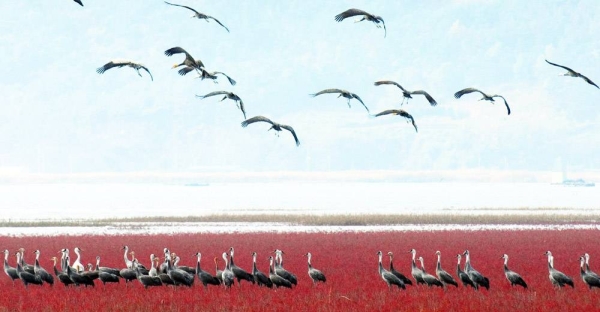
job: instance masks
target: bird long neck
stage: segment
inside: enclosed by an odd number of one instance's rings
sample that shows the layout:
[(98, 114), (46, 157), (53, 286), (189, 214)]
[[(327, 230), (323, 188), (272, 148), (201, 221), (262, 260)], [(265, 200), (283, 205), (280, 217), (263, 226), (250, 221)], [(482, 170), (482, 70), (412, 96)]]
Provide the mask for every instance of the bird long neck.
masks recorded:
[(126, 264), (127, 268), (131, 268), (131, 262), (128, 258), (128, 248), (124, 248), (124, 260)]
[(548, 267), (550, 270), (553, 269), (553, 257), (550, 255), (548, 255)]
[(422, 257), (420, 257), (419, 260), (421, 264), (421, 269), (424, 273), (425, 272), (424, 263), (424, 261)]
[(469, 270), (470, 268), (471, 270), (470, 256), (468, 252), (465, 256), (465, 271)]
[(461, 261), (461, 258), (459, 257), (457, 257), (457, 273), (462, 272), (460, 265)]
[(96, 261), (95, 270), (98, 271), (99, 271), (99, 268), (100, 258), (97, 258)]
[(16, 254), (17, 260), (17, 266), (16, 268), (17, 272), (21, 273), (23, 271), (21, 263), (21, 260), (20, 253), (18, 253)]
[(199, 273), (201, 270), (200, 262), (201, 260), (201, 256), (199, 253), (197, 256), (196, 272), (197, 273)]
[(36, 254), (36, 261), (40, 261), (39, 260), (40, 253), (38, 251)]
[(582, 276), (585, 275), (586, 272), (584, 268), (585, 262), (586, 261), (582, 258), (580, 258), (580, 273)]
[(256, 258), (257, 257), (256, 254), (253, 254), (253, 273), (254, 275), (257, 271)]
[(313, 255), (309, 254), (308, 255), (308, 268), (310, 269), (312, 268), (311, 261), (311, 256)]
[(412, 253), (412, 268), (416, 268), (416, 253), (414, 250)]
[(229, 265), (228, 258), (227, 260), (227, 255), (225, 252), (222, 257), (224, 259), (225, 263), (225, 268), (226, 270), (230, 268)]
[(24, 252), (22, 249), (19, 253), (20, 259), (18, 262), (20, 262), (21, 266), (25, 266), (24, 256)]
[(272, 257), (268, 260), (270, 260), (269, 266), (269, 270), (270, 274), (274, 274), (274, 262)]
[(78, 250), (79, 249), (75, 249), (74, 251), (77, 256), (76, 261), (74, 262), (80, 263), (80, 254)]
[(441, 256), (439, 253), (437, 256), (437, 269), (440, 270), (441, 270)]
[(8, 263), (8, 259), (9, 253), (5, 252), (4, 263), (4, 269), (5, 271), (10, 267)]
[(229, 262), (232, 267), (234, 264), (234, 254), (233, 250), (231, 250), (230, 255), (230, 260)]
[(382, 259), (382, 254), (379, 254), (378, 268), (379, 274), (382, 274), (383, 270)]
[(508, 257), (505, 257), (504, 260), (504, 271), (508, 271), (509, 270), (507, 265), (508, 261)]
[(585, 259), (586, 271), (590, 271), (589, 260), (589, 255), (586, 254)]
[(58, 276), (60, 273), (58, 269), (56, 267), (57, 259), (56, 257), (52, 259), (53, 261), (53, 267), (55, 275)]

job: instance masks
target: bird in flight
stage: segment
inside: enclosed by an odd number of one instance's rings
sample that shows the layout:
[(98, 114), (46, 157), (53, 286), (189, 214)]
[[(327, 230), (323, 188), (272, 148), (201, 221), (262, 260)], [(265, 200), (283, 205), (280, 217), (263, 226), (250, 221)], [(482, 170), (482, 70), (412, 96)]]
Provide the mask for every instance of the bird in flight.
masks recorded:
[(268, 131), (272, 129), (278, 132), (282, 131), (282, 129), (284, 129), (290, 131), (293, 136), (297, 146), (301, 145), (296, 134), (293, 128), (290, 126), (274, 122), (267, 118), (262, 116), (256, 116), (246, 120), (241, 123), (242, 127), (246, 127), (250, 124), (257, 122), (266, 122), (271, 124), (271, 126), (268, 130)]
[(338, 98), (343, 97), (348, 99), (347, 103), (350, 108), (350, 100), (354, 98), (355, 99), (356, 99), (364, 106), (368, 113), (369, 111), (368, 107), (364, 104), (364, 103), (359, 96), (346, 90), (338, 89), (332, 88), (334, 89), (326, 89), (321, 91), (314, 94), (309, 94), (314, 97), (315, 97), (322, 94), (335, 93), (339, 93), (339, 94)]
[(120, 68), (121, 67), (128, 66), (135, 69), (137, 73), (140, 77), (142, 77), (141, 73), (138, 71), (141, 69), (145, 70), (150, 76), (152, 81), (153, 81), (153, 79), (152, 75), (148, 69), (148, 68), (141, 64), (126, 60), (111, 60), (111, 61), (107, 63), (101, 67), (97, 68), (97, 73), (102, 74), (107, 70), (112, 69), (110, 68), (116, 67)]
[(592, 85), (600, 89), (600, 87), (597, 85), (591, 80), (585, 76), (575, 71), (568, 67), (553, 63), (547, 60), (544, 60), (551, 65), (559, 67), (564, 69), (568, 71), (567, 72), (561, 76), (568, 76), (577, 78), (577, 77), (581, 78), (587, 82), (587, 83)]
[(488, 95), (485, 93), (477, 89), (473, 88), (466, 88), (464, 89), (459, 91), (454, 94), (455, 98), (460, 99), (464, 94), (468, 94), (474, 92), (478, 92), (484, 96), (479, 101), (484, 100), (489, 101), (493, 103), (495, 102), (494, 99), (496, 97), (502, 98), (507, 109), (508, 113), (509, 116), (511, 112), (509, 105), (508, 105), (506, 100), (503, 96), (499, 95)]
[(187, 51), (180, 47), (174, 47), (164, 51), (165, 55), (170, 56), (181, 53), (185, 54), (185, 58), (183, 62), (178, 64), (173, 65), (172, 68), (176, 68), (180, 66), (186, 66), (178, 71), (179, 74), (183, 76), (190, 71), (197, 70), (199, 74), (204, 67), (204, 65), (201, 60), (193, 58)]
[(413, 127), (414, 127), (416, 132), (418, 133), (418, 130), (413, 117), (410, 114), (403, 110), (392, 109), (390, 110), (386, 110), (375, 115), (375, 117), (377, 117), (385, 115), (390, 115), (388, 114), (400, 116), (405, 118), (412, 123)]
[(196, 97), (203, 99), (209, 97), (219, 95), (226, 95), (220, 100), (223, 101), (226, 99), (230, 99), (236, 102), (237, 107), (241, 110), (244, 116), (244, 119), (246, 119), (246, 113), (245, 111), (243, 102), (241, 98), (237, 95), (231, 92), (225, 91), (215, 91), (202, 96), (196, 94)]
[(81, 0), (74, 0), (74, 2), (75, 2), (82, 6), (83, 7), (84, 6)]
[(371, 14), (359, 9), (352, 8), (345, 11), (335, 16), (335, 21), (340, 22), (349, 17), (363, 15), (362, 19), (356, 20), (355, 23), (360, 22), (366, 20), (375, 23), (377, 28), (381, 28), (381, 25), (378, 23), (382, 23), (384, 31), (384, 39), (387, 33), (384, 20), (383, 21), (382, 17)]
[[(212, 79), (215, 84), (218, 83), (217, 80), (219, 74), (225, 76), (228, 80), (232, 86), (236, 85), (236, 81), (230, 77), (226, 74), (222, 72), (217, 71), (211, 72), (206, 71), (203, 67), (201, 70), (201, 74), (194, 78), (200, 78), (201, 80), (208, 79)], [(190, 71), (194, 69), (189, 69), (186, 67), (179, 71)]]
[(399, 84), (393, 81), (377, 81), (373, 84), (376, 86), (383, 85), (394, 85), (401, 89), (403, 93), (403, 102), (401, 103), (404, 103), (404, 99), (408, 100), (409, 99), (413, 99), (411, 95), (415, 94), (424, 95), (426, 99), (427, 99), (431, 106), (435, 106), (438, 104), (437, 103), (427, 92), (422, 90), (408, 91), (405, 89)]
[(199, 12), (192, 8), (187, 6), (170, 3), (165, 1), (165, 3), (170, 5), (175, 6), (186, 8), (194, 12), (194, 15), (190, 17), (194, 18), (203, 19), (209, 22), (208, 18), (213, 20), (228, 31), (229, 33), (229, 29), (218, 20), (217, 19), (213, 17)]

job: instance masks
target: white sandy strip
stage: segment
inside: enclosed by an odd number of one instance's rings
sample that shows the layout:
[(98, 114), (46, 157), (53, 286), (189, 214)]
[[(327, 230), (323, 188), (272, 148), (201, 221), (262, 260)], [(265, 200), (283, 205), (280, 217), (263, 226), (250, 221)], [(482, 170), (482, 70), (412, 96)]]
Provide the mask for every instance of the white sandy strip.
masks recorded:
[(571, 230), (600, 229), (600, 225), (587, 224), (533, 225), (483, 225), (479, 224), (459, 225), (454, 224), (420, 225), (394, 225), (372, 226), (305, 226), (286, 223), (229, 223), (225, 222), (203, 223), (193, 223), (119, 223), (111, 226), (91, 227), (8, 227), (0, 228), (0, 236), (10, 236), (14, 237), (29, 236), (48, 236), (71, 235), (75, 236), (90, 235), (165, 235), (197, 233), (214, 233), (218, 234), (241, 233), (336, 233), (359, 232), (380, 232), (393, 231), (397, 232), (414, 231), (491, 231), (550, 230)]

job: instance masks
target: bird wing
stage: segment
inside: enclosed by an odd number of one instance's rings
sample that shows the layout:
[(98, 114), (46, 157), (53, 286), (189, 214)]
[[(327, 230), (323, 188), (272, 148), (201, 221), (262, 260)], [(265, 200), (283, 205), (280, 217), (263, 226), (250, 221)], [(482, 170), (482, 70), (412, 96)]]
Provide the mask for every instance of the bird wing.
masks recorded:
[(165, 3), (170, 5), (175, 6), (186, 8), (200, 15), (202, 13), (200, 13), (194, 9), (190, 7), (182, 5), (174, 4), (164, 1)]
[(134, 64), (137, 65), (133, 68), (139, 69), (140, 69), (140, 68), (145, 70), (150, 76), (152, 81), (153, 81), (153, 77), (149, 70), (148, 69), (148, 68), (143, 65), (139, 64)]
[(236, 85), (236, 81), (224, 73), (222, 72), (214, 72), (213, 75), (220, 74), (226, 77), (229, 81), (232, 86)]
[(180, 47), (174, 47), (169, 49), (164, 52), (166, 56), (171, 56), (174, 54), (184, 53), (186, 56), (186, 58), (190, 58), (194, 61), (195, 61), (187, 51)]
[(397, 83), (393, 81), (377, 81), (373, 84), (376, 86), (383, 85), (394, 85), (401, 89), (402, 91), (406, 92), (406, 91), (402, 86)]
[(326, 89), (311, 95), (312, 96), (314, 97), (322, 94), (335, 93), (343, 93), (343, 90), (339, 89), (332, 88), (334, 89)]
[(559, 65), (560, 64), (553, 63), (547, 60), (545, 60), (548, 64), (558, 67), (562, 68), (568, 71), (574, 73), (578, 73), (576, 72), (570, 68), (565, 66)]
[(581, 74), (578, 75), (588, 83), (600, 89), (600, 87), (597, 85), (591, 80), (585, 76)]
[(384, 38), (386, 37), (387, 33), (387, 32), (384, 20), (382, 19), (384, 18), (378, 17), (377, 16), (377, 20), (381, 21), (383, 25), (384, 31)]
[(243, 102), (240, 98), (240, 103), (239, 107), (240, 105), (240, 110), (241, 110), (243, 114), (245, 119), (246, 119), (246, 114)]
[(353, 93), (351, 93), (351, 96), (359, 101), (364, 106), (368, 113), (369, 112), (370, 112), (368, 108), (364, 103), (359, 96)]
[(131, 62), (127, 61), (111, 61), (100, 67), (96, 69), (97, 73), (102, 74), (107, 70), (112, 68), (115, 67), (121, 67), (132, 64)]
[(424, 95), (432, 107), (437, 105), (437, 102), (425, 91), (421, 90), (418, 90), (410, 92), (410, 94), (420, 94)]
[(274, 123), (269, 119), (263, 116), (256, 116), (246, 120), (241, 123), (242, 127), (246, 127), (250, 124), (257, 122), (265, 122), (269, 123), (273, 125)]
[(499, 95), (493, 95), (492, 98), (497, 97), (502, 98), (504, 101), (504, 105), (505, 103), (508, 113), (509, 116), (511, 112), (510, 109), (509, 104), (508, 106), (507, 102), (503, 96)]
[(229, 29), (218, 20), (215, 18), (211, 16), (207, 16), (207, 18), (209, 18), (213, 20), (223, 27), (224, 28), (229, 32), (230, 32)]
[(478, 92), (482, 94), (483, 96), (487, 96), (486, 94), (479, 90), (474, 88), (466, 88), (459, 91), (454, 94), (455, 98), (457, 98), (457, 99), (461, 97), (465, 94), (468, 94), (474, 92)]
[(397, 110), (397, 114), (410, 120), (412, 124), (416, 131), (417, 133), (418, 131), (418, 129), (415, 123), (414, 118), (410, 114), (403, 110)]
[(386, 110), (379, 113), (375, 115), (375, 117), (391, 114), (400, 114), (400, 110), (392, 109), (390, 110)]
[(195, 68), (188, 66), (187, 66), (183, 68), (178, 71), (179, 75), (183, 76), (192, 71), (196, 69)]
[(297, 146), (301, 145), (296, 134), (294, 130), (291, 126), (285, 125), (280, 125), (280, 127), (287, 130), (291, 132), (295, 140)]
[(339, 22), (340, 22), (346, 18), (353, 16), (360, 15), (370, 15), (370, 14), (364, 11), (358, 9), (352, 8), (353, 9), (349, 9), (335, 16), (335, 20)]
[(83, 7), (84, 6), (81, 0), (74, 0), (74, 2), (75, 2), (82, 6)]
[(210, 96), (221, 95), (228, 94), (231, 92), (225, 91), (216, 91), (209, 93), (203, 96), (196, 95), (196, 97), (203, 98), (212, 97)]

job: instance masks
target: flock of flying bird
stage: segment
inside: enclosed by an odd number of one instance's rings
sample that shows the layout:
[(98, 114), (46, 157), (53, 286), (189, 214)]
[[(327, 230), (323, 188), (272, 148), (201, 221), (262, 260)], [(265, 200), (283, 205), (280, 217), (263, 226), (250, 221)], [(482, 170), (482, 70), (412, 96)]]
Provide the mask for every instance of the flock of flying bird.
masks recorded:
[[(81, 260), (81, 248), (75, 247), (74, 252), (77, 256), (74, 262), (70, 263), (69, 249), (61, 249), (60, 270), (56, 266), (59, 258), (52, 256), (54, 276), (41, 267), (39, 258), (41, 254), (39, 250), (34, 251), (36, 257), (33, 265), (27, 264), (24, 259), (25, 251), (23, 247), (15, 252), (16, 260), (16, 267), (10, 267), (9, 262), (10, 250), (4, 250), (4, 272), (13, 282), (19, 278), (26, 288), (29, 284), (38, 285), (48, 284), (53, 285), (55, 277), (66, 286), (95, 286), (94, 280), (99, 280), (103, 283), (119, 283), (122, 278), (126, 283), (137, 279), (145, 288), (167, 285), (192, 287), (196, 278), (205, 287), (222, 285), (228, 289), (237, 281), (239, 286), (242, 280), (268, 288), (279, 287), (292, 288), (298, 284), (298, 278), (283, 267), (283, 251), (278, 249), (274, 250), (275, 257), (269, 256), (269, 274), (257, 270), (257, 252), (252, 252), (253, 264), (251, 273), (234, 264), (234, 248), (231, 247), (221, 255), (225, 265), (222, 271), (218, 268), (218, 257), (214, 257), (215, 269), (214, 275), (201, 268), (201, 252), (194, 254), (197, 260), (194, 267), (179, 265), (181, 258), (167, 248), (163, 248), (164, 260), (161, 264), (161, 259), (154, 254), (150, 255), (150, 269), (140, 263), (128, 246), (123, 246), (125, 268), (121, 269), (100, 266), (100, 256), (97, 256), (95, 266), (89, 263), (85, 267)], [(437, 260), (435, 276), (425, 270), (423, 257), (416, 257), (416, 250), (412, 249), (408, 252), (412, 254), (411, 275), (417, 285), (437, 286), (446, 289), (449, 285), (459, 287), (457, 280), (441, 267), (441, 252), (436, 250)], [(470, 286), (476, 290), (483, 287), (489, 290), (490, 280), (471, 266), (470, 251), (466, 250), (461, 254), (457, 254), (456, 275), (465, 288)], [(382, 262), (383, 253), (378, 251), (378, 273), (391, 290), (392, 285), (405, 290), (406, 285), (413, 285), (413, 281), (394, 268), (392, 252), (388, 252), (389, 260), (389, 270), (384, 269)], [(553, 286), (560, 288), (568, 285), (574, 288), (574, 283), (572, 278), (554, 268), (554, 259), (551, 252), (547, 251), (549, 279)], [(590, 254), (586, 253), (580, 257), (580, 277), (590, 289), (594, 287), (600, 288), (600, 276), (590, 270), (589, 262)], [(505, 254), (501, 257), (504, 261), (504, 275), (512, 287), (516, 285), (529, 288), (522, 276), (508, 268), (509, 255)], [(305, 254), (308, 261), (308, 274), (315, 287), (319, 281), (324, 283), (328, 280), (321, 271), (312, 267), (312, 256), (310, 252)], [(462, 255), (466, 256), (463, 270), (461, 267)], [(420, 262), (419, 268), (416, 261)]]
[[(265, 274), (256, 268), (257, 252), (252, 252), (253, 266), (251, 273), (234, 264), (234, 247), (221, 254), (226, 266), (221, 271), (218, 266), (218, 258), (214, 257), (215, 267), (215, 275), (201, 269), (201, 255), (200, 251), (193, 255), (197, 258), (195, 267), (179, 266), (180, 257), (164, 248), (164, 261), (159, 264), (160, 258), (151, 253), (150, 258), (150, 269), (140, 263), (128, 246), (123, 246), (125, 268), (121, 269), (100, 266), (100, 256), (97, 255), (95, 267), (89, 262), (85, 267), (81, 261), (81, 249), (75, 246), (74, 253), (78, 256), (71, 265), (68, 248), (59, 251), (62, 255), (60, 259), (60, 269), (56, 268), (58, 257), (52, 257), (54, 276), (46, 271), (40, 264), (39, 258), (41, 254), (39, 250), (34, 251), (36, 257), (34, 265), (27, 264), (24, 259), (24, 248), (20, 248), (16, 253), (16, 267), (10, 267), (8, 259), (11, 251), (4, 250), (4, 273), (14, 281), (20, 279), (26, 288), (30, 284), (37, 285), (54, 284), (54, 277), (66, 286), (95, 286), (94, 280), (99, 280), (105, 285), (109, 283), (119, 283), (122, 278), (126, 283), (137, 279), (145, 288), (164, 285), (183, 286), (192, 287), (196, 277), (205, 288), (209, 285), (222, 285), (226, 288), (230, 288), (237, 280), (239, 286), (242, 280), (268, 288), (281, 287), (291, 288), (297, 284), (298, 280), (296, 276), (283, 268), (283, 251), (278, 249), (274, 251), (275, 257), (269, 256), (269, 273)], [(315, 285), (319, 282), (326, 282), (326, 277), (322, 272), (312, 267), (311, 260), (312, 256), (310, 252), (305, 254), (308, 261), (308, 274)]]
[[(236, 81), (223, 72), (215, 71), (211, 72), (207, 71), (202, 61), (193, 57), (187, 51), (180, 47), (175, 47), (165, 51), (166, 56), (171, 56), (175, 54), (184, 54), (185, 58), (182, 63), (174, 65), (173, 68), (185, 66), (177, 72), (183, 76), (190, 72), (195, 71), (200, 79), (210, 79), (217, 83), (217, 74), (226, 77), (232, 86), (236, 84)], [(291, 133), (298, 147), (300, 142), (295, 131), (291, 126), (275, 122), (265, 116), (257, 116), (247, 119), (243, 102), (239, 96), (229, 91), (217, 91), (202, 95), (197, 95), (200, 99), (220, 95), (224, 95), (222, 100), (229, 99), (233, 100), (244, 115), (244, 121), (240, 124), (244, 127), (256, 122), (265, 122), (271, 124), (270, 130), (275, 130), (277, 134), (284, 129)], [(379, 28), (383, 27), (385, 36), (387, 32), (383, 18), (358, 9), (351, 8), (335, 16), (335, 20), (340, 22), (347, 18), (355, 16), (363, 16), (356, 22), (371, 21)], [(374, 82), (375, 86), (384, 85), (394, 85), (402, 91), (403, 101), (412, 99), (412, 95), (423, 95), (432, 106), (436, 106), (437, 102), (429, 93), (423, 90), (408, 91), (399, 84), (393, 81), (386, 80)], [(101, 74), (112, 68), (128, 66), (134, 68), (141, 78), (139, 70), (143, 69), (153, 78), (148, 68), (139, 63), (127, 60), (113, 60), (98, 68), (97, 72)], [(455, 92), (454, 97), (458, 99), (467, 94), (474, 93), (480, 93), (483, 100), (495, 103), (495, 98), (501, 98), (507, 109), (507, 114), (511, 115), (511, 110), (505, 98), (498, 94), (488, 94), (476, 88), (469, 87)], [(338, 97), (343, 97), (347, 99), (348, 106), (350, 107), (350, 100), (355, 99), (359, 101), (369, 113), (368, 108), (358, 95), (344, 89), (330, 88), (310, 95), (314, 97), (324, 94), (339, 94)], [(401, 109), (389, 109), (373, 115), (377, 117), (387, 115), (396, 115), (404, 118), (411, 123), (417, 133), (418, 128), (412, 115)], [(190, 17), (207, 20), (212, 19), (229, 32), (229, 29), (214, 17), (201, 13), (190, 7), (172, 3), (164, 2), (169, 5), (185, 8), (195, 13)], [(548, 64), (568, 70), (563, 76), (577, 77), (582, 78), (588, 83), (599, 88), (595, 83), (585, 76), (567, 67), (550, 62), (546, 60)], [(82, 1), (76, 0), (74, 1), (83, 6)]]

